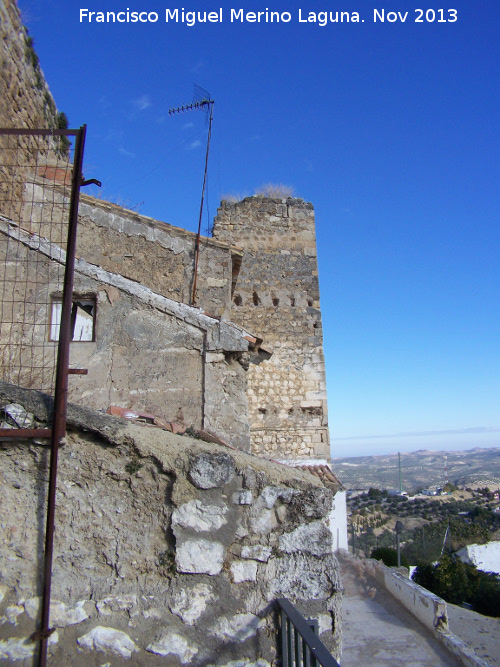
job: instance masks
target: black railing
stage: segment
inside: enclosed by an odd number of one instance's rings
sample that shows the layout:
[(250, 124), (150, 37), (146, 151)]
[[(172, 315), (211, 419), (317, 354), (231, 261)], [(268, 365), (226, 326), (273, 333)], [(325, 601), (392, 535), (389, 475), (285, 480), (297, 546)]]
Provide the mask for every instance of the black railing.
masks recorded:
[(312, 622), (305, 619), (286, 598), (277, 599), (281, 614), (281, 635), (282, 657), (282, 667), (340, 667), (337, 662), (323, 644), (311, 626)]

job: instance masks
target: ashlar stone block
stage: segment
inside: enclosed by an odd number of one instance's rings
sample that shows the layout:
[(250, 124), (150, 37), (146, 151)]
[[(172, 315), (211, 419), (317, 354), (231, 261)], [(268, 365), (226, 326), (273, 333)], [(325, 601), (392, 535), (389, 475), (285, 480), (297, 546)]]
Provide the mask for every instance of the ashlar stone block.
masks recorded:
[(186, 573), (193, 573), (214, 575), (219, 574), (223, 567), (224, 549), (223, 545), (218, 542), (212, 542), (205, 539), (186, 539), (184, 542), (178, 543), (176, 553), (176, 564), (178, 571)]
[(253, 493), (249, 490), (241, 490), (234, 493), (232, 499), (234, 504), (239, 505), (251, 505), (253, 501)]
[(208, 603), (215, 599), (211, 587), (206, 584), (200, 583), (190, 588), (182, 588), (174, 595), (170, 606), (170, 610), (179, 617), (188, 625), (193, 625), (205, 611)]
[(231, 618), (222, 617), (216, 625), (208, 631), (221, 639), (225, 642), (242, 642), (251, 637), (255, 636), (259, 628), (263, 626), (266, 621), (253, 614), (247, 612), (242, 614), (237, 614)]
[(97, 626), (88, 633), (77, 639), (77, 642), (80, 647), (112, 654), (124, 658), (130, 658), (132, 654), (140, 650), (127, 634), (116, 629), (102, 626)]
[(241, 552), (241, 557), (243, 558), (254, 559), (262, 562), (266, 562), (268, 561), (272, 551), (270, 547), (265, 546), (261, 545), (247, 545), (242, 547)]
[(332, 552), (332, 538), (331, 533), (321, 521), (314, 521), (310, 523), (302, 525), (290, 533), (286, 533), (280, 537), (279, 542), (280, 549), (286, 553), (307, 553), (316, 556), (321, 556)]
[(182, 664), (188, 664), (198, 652), (198, 648), (194, 645), (188, 643), (184, 637), (176, 633), (169, 633), (147, 646), (147, 651), (161, 656), (174, 655), (178, 657)]
[(233, 583), (240, 583), (246, 581), (256, 581), (257, 575), (257, 571), (258, 563), (253, 560), (247, 560), (245, 561), (236, 561), (231, 564), (231, 572), (233, 579)]
[(172, 518), (172, 527), (179, 526), (182, 528), (191, 528), (197, 532), (210, 531), (216, 531), (228, 522), (224, 516), (228, 510), (227, 506), (205, 503), (201, 500), (191, 500), (173, 511)]

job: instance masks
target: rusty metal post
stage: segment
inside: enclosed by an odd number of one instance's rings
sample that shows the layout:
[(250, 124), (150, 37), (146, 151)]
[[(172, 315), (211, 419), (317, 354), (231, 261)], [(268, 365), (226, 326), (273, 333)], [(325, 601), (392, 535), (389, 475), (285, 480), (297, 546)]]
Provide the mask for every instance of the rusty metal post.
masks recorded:
[(66, 432), (66, 420), (70, 345), (71, 339), (71, 318), (78, 215), (79, 192), (83, 179), (82, 173), (83, 153), (87, 126), (83, 125), (76, 136), (73, 166), (66, 260), (62, 309), (59, 338), (51, 445), (49, 486), (47, 506), (43, 582), (41, 629), (33, 637), (40, 640), (38, 667), (46, 667), (48, 639), (54, 630), (49, 628), (52, 569), (54, 536), (58, 453), (60, 442)]

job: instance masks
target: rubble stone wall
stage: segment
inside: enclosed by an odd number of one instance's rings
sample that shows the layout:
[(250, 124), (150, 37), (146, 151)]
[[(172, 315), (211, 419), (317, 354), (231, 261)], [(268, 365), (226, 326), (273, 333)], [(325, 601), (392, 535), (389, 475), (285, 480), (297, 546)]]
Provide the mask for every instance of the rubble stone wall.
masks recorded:
[[(76, 264), (73, 299), (95, 299), (94, 340), (72, 342), (70, 346), (70, 367), (88, 370), (87, 375), (70, 375), (68, 399), (92, 408), (105, 410), (111, 405), (148, 413), (167, 421), (210, 431), (244, 451), (249, 449), (249, 435), (247, 397), (248, 342), (239, 329), (201, 314), (198, 310), (162, 297), (138, 283), (103, 270), (80, 259)], [(15, 384), (50, 391), (58, 342), (51, 339), (51, 299), (61, 297), (61, 264), (53, 259), (58, 247), (32, 234), (27, 234), (2, 222), (0, 226), (0, 259), (18, 273), (27, 273), (28, 281), (14, 282), (8, 297), (11, 309), (10, 322), (27, 320), (19, 331), (16, 324), (2, 324), (0, 331), (0, 368), (2, 372), (14, 364), (22, 370)], [(14, 349), (24, 356), (18, 360), (13, 360)], [(10, 345), (13, 334), (18, 346)]]
[[(26, 29), (23, 25), (17, 4), (13, 1), (2, 2), (0, 4), (0, 128), (15, 128), (28, 129), (57, 127), (58, 115), (56, 106), (40, 67), (35, 49)], [(8, 151), (6, 160), (0, 160), (0, 212), (9, 216), (9, 209), (14, 205), (12, 200), (21, 199), (23, 192), (17, 183), (14, 191), (7, 185), (11, 179), (11, 170), (9, 165), (16, 165), (15, 169), (21, 169), (27, 164), (33, 161), (33, 143), (27, 137), (13, 138), (0, 135), (0, 155), (3, 149), (10, 148), (15, 144), (19, 147), (14, 156)], [(57, 160), (57, 152), (62, 147), (59, 139), (49, 140), (47, 145), (50, 149), (45, 155)]]
[[(128, 211), (118, 206), (82, 195), (79, 211), (79, 221), (77, 253), (89, 261), (113, 272), (121, 274), (138, 281), (163, 295), (183, 303), (191, 303), (194, 273), (196, 234)], [(227, 244), (201, 237), (196, 292), (196, 304), (212, 315), (227, 317), (231, 303), (232, 268), (235, 254), (242, 255)]]
[(30, 129), (48, 127), (55, 127), (57, 111), (56, 106), (39, 65), (27, 32), (22, 22), (16, 2), (0, 2), (0, 127), (14, 127)]
[(230, 315), (231, 320), (250, 328), (272, 349), (272, 355), (267, 361), (251, 366), (249, 380), (249, 399), (252, 451), (258, 455), (283, 459), (330, 458), (328, 418), (316, 247), (314, 211), (312, 205), (300, 199), (273, 199), (262, 197), (249, 197), (238, 203), (223, 202), (214, 221), (214, 235), (216, 239), (241, 246), (244, 250), (241, 267), (233, 291), (233, 303)]
[[(339, 658), (341, 638), (340, 619), (340, 583), (328, 519), (333, 494), (308, 473), (262, 460), (238, 451), (175, 435), (156, 428), (141, 427), (70, 404), (69, 421), (74, 424), (59, 455), (59, 467), (50, 625), (56, 629), (49, 644), (49, 661), (52, 666), (165, 665), (272, 667), (277, 659), (278, 625), (275, 598), (287, 597), (308, 618), (318, 618), (322, 642)], [(0, 443), (0, 467), (3, 492), (0, 517), (0, 664), (31, 664), (36, 646), (29, 639), (39, 617), (45, 507), (48, 472), (48, 449), (42, 445), (15, 441)], [(0, 395), (1, 402), (20, 401), (20, 394)], [(43, 418), (43, 406), (35, 410), (37, 419)]]

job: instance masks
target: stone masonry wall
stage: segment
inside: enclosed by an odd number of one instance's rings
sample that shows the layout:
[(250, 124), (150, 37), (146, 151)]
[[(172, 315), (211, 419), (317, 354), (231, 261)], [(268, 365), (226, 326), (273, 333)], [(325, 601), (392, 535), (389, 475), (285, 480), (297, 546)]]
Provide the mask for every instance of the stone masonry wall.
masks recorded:
[[(24, 129), (45, 128), (56, 128), (58, 124), (58, 112), (53, 98), (44, 77), (31, 39), (22, 23), (19, 10), (15, 1), (2, 1), (0, 3), (0, 128), (20, 128)], [(15, 144), (19, 147), (14, 157), (9, 153), (8, 160), (0, 160), (0, 212), (9, 215), (11, 211), (6, 211), (3, 201), (21, 198), (22, 192), (18, 189), (14, 192), (7, 187), (10, 177), (8, 164), (16, 164), (17, 170), (32, 161), (32, 144), (27, 137), (13, 138), (0, 135), (0, 150), (10, 148)], [(58, 161), (63, 144), (59, 138), (49, 140), (47, 145), (48, 149), (43, 156), (38, 155), (39, 160), (43, 158)]]
[(0, 127), (13, 127), (30, 129), (37, 128), (52, 128), (56, 126), (57, 109), (40, 67), (26, 30), (22, 23), (20, 13), (15, 2), (1, 0), (0, 5)]
[[(50, 626), (57, 628), (49, 644), (49, 663), (52, 667), (119, 665), (231, 667), (270, 667), (277, 664), (277, 615), (274, 599), (287, 596), (307, 618), (318, 618), (322, 640), (338, 659), (340, 651), (340, 583), (328, 520), (333, 494), (308, 473), (253, 457), (238, 451), (179, 436), (154, 428), (142, 427), (69, 404), (70, 431), (60, 451)], [(49, 451), (39, 443), (0, 442), (0, 474), (3, 492), (0, 519), (0, 664), (31, 665), (36, 647), (29, 639), (39, 617), (45, 507)], [(22, 391), (0, 391), (2, 405), (22, 404)], [(41, 401), (32, 417), (43, 421), (44, 405)]]
[(233, 303), (230, 315), (231, 320), (250, 329), (272, 349), (272, 356), (267, 360), (251, 365), (248, 388), (252, 450), (255, 454), (280, 459), (330, 458), (325, 375), (313, 205), (300, 199), (279, 200), (260, 197), (250, 197), (238, 203), (223, 202), (214, 221), (214, 235), (216, 239), (241, 246), (245, 251), (233, 293)]
[[(252, 197), (238, 204), (222, 203), (214, 224), (215, 239), (202, 239), (198, 276), (197, 304), (209, 313), (235, 322), (262, 339), (272, 355), (267, 358), (260, 357), (249, 368), (248, 397), (253, 452), (262, 456), (283, 459), (329, 459), (328, 420), (313, 206), (298, 199), (280, 200)], [(87, 261), (141, 283), (159, 293), (180, 302), (189, 302), (193, 275), (195, 238), (194, 234), (83, 195), (80, 207), (77, 254)], [(43, 200), (45, 191), (54, 187), (35, 178), (29, 189), (30, 196), (35, 202)], [(44, 219), (37, 221), (38, 208), (24, 212), (30, 220), (29, 231), (47, 235)], [(62, 197), (56, 190), (52, 196), (57, 206)], [(58, 212), (50, 211), (51, 219)]]
[[(81, 259), (76, 262), (74, 298), (95, 300), (94, 336), (92, 340), (71, 342), (70, 367), (87, 369), (88, 374), (69, 376), (69, 399), (92, 408), (106, 410), (110, 405), (136, 410), (198, 429), (206, 429), (243, 450), (249, 450), (248, 406), (246, 393), (249, 343), (240, 329), (206, 316), (197, 309), (166, 299), (134, 281), (106, 271)], [(58, 246), (0, 221), (0, 263), (7, 271), (5, 283), (9, 286), (2, 312), (6, 320), (0, 324), (0, 369), (5, 380), (12, 368), (20, 368), (21, 375), (9, 380), (23, 386), (50, 391), (58, 342), (50, 339), (52, 298), (60, 298), (62, 286)], [(29, 280), (7, 281), (25, 274)]]
[[(80, 197), (76, 255), (109, 271), (123, 275), (142, 284), (158, 293), (182, 303), (191, 303), (194, 272), (196, 234), (81, 193)], [(33, 170), (26, 170), (23, 192), (19, 194), (19, 203), (11, 207), (0, 198), (0, 213), (11, 219), (27, 231), (48, 238), (64, 247), (66, 242), (70, 191), (68, 187), (64, 190), (60, 182), (54, 180), (48, 166), (44, 163), (34, 174)], [(197, 277), (196, 304), (210, 314), (227, 319), (230, 309), (234, 266), (241, 262), (242, 251), (213, 239), (201, 237)], [(0, 146), (0, 163), (18, 158), (19, 153), (2, 152)]]
[[(135, 279), (159, 293), (180, 302), (191, 303), (194, 269), (196, 234), (126, 210), (118, 206), (82, 195), (79, 211), (78, 253), (86, 259), (110, 271)], [(241, 256), (241, 252), (225, 243), (201, 237), (197, 281), (197, 294), (196, 305), (202, 307), (207, 313), (227, 317), (230, 309), (233, 265)]]

